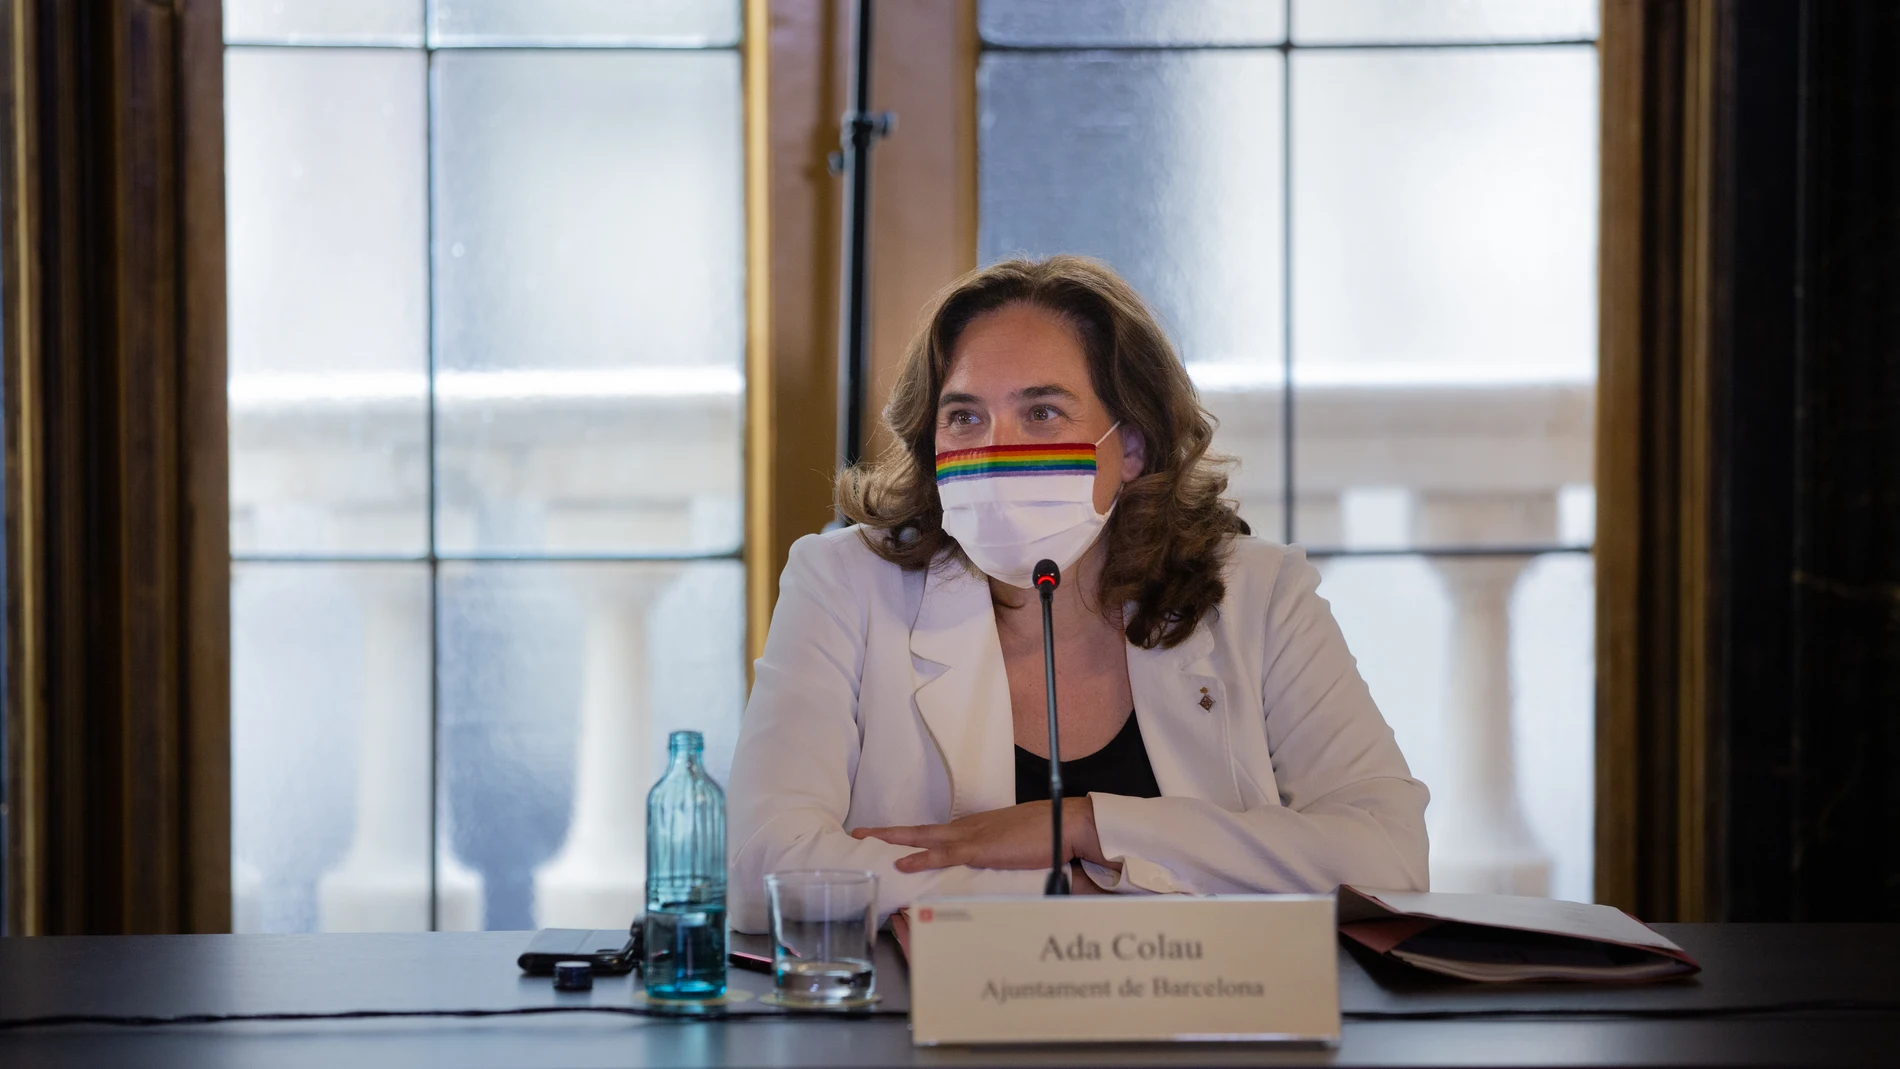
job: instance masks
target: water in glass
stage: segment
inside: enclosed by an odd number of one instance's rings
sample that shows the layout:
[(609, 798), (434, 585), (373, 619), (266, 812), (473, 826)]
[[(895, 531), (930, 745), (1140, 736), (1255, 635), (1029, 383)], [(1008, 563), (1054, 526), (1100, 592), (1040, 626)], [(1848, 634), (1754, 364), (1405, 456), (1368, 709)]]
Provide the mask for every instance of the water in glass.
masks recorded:
[(873, 997), (875, 982), (871, 951), (876, 937), (877, 879), (871, 872), (848, 870), (807, 870), (771, 874), (766, 877), (774, 942), (775, 991), (783, 1002), (822, 1005), (856, 1004)]

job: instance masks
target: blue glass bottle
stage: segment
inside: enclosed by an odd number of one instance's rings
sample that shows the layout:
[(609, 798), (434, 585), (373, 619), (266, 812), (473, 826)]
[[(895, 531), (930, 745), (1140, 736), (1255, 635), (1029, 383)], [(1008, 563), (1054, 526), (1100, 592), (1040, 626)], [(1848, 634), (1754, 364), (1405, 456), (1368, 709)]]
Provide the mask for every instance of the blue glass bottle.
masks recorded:
[(648, 795), (644, 982), (648, 995), (668, 999), (717, 999), (726, 991), (726, 893), (725, 802), (723, 792), (702, 765), (703, 737), (696, 731), (676, 731), (669, 736), (669, 767)]

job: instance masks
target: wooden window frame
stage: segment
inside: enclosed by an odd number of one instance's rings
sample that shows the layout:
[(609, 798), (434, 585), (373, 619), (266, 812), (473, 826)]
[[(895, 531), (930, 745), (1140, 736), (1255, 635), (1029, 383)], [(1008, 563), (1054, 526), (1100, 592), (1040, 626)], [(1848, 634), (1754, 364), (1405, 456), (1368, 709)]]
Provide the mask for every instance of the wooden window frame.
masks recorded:
[[(837, 149), (850, 75), (851, 5), (847, 0), (747, 0), (745, 43), (748, 255), (747, 624), (748, 663), (762, 652), (782, 570), (793, 542), (830, 522), (836, 457), (843, 182), (828, 171), (827, 157)], [(872, 149), (869, 250), (871, 323), (869, 400), (887, 396), (920, 313), (933, 294), (976, 265), (976, 0), (910, 0), (878, 6), (873, 49), (872, 107), (897, 113), (897, 129)], [(866, 456), (889, 443), (874, 400), (866, 401)]]
[(182, 0), (168, 4), (72, 4), (54, 0), (9, 0), (1, 7), (0, 212), (6, 468), (6, 932), (17, 934), (226, 931), (230, 923), (228, 478), (226, 449), (221, 6), (218, 0)]

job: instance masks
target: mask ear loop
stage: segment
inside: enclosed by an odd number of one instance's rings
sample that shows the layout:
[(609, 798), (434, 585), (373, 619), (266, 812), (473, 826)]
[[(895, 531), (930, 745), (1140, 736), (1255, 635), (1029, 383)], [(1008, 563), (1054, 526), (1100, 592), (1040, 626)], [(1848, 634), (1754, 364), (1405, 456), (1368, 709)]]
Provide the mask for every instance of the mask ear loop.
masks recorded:
[[(1116, 486), (1115, 493), (1107, 510), (1097, 514), (1105, 520), (1112, 513), (1119, 500), (1121, 490), (1126, 484), (1118, 480)], [(1100, 444), (1120, 427), (1123, 421), (1118, 419), (1107, 431), (1093, 443), (1095, 448), (1099, 450)]]

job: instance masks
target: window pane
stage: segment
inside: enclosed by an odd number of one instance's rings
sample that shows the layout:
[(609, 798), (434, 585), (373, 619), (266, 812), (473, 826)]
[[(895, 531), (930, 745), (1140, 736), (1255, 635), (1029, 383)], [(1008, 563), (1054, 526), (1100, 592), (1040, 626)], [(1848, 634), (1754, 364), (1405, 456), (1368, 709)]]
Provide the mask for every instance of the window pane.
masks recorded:
[(1249, 520), (1265, 532), (1280, 532), (1281, 234), (1281, 58), (1276, 52), (1202, 52), (1181, 54), (988, 54), (980, 65), (980, 261), (1072, 251), (1102, 258), (1116, 268), (1152, 303), (1223, 425), (1216, 446), (1242, 459), (1234, 489)]
[(565, 552), (726, 551), (738, 546), (740, 524), (743, 280), (739, 60), (734, 52), (466, 52), (436, 54), (435, 282), (437, 298), (439, 543), (444, 552)]
[(226, 53), (226, 86), (232, 546), (234, 553), (421, 553), (426, 550), (425, 377), (427, 363), (424, 60), (420, 51), (245, 48)]
[(741, 21), (739, 0), (435, 0), (431, 12), (432, 45), (441, 46), (481, 44), (550, 44), (639, 45), (684, 47), (729, 46), (739, 42)]
[(1398, 43), (1459, 41), (1594, 40), (1598, 31), (1598, 0), (1293, 0), (1293, 37), (1296, 43)]
[(1593, 899), (1594, 726), (1593, 691), (1593, 569), (1586, 554), (1556, 554), (1533, 558), (1341, 558), (1323, 562), (1320, 593), (1329, 600), (1379, 707), (1393, 728), (1415, 776), (1426, 783), (1434, 796), (1428, 810), (1434, 891), (1544, 894), (1582, 902)]
[(224, 39), (229, 42), (269, 43), (421, 45), (423, 22), (423, 0), (224, 0)]
[(986, 43), (1023, 46), (1147, 46), (1279, 44), (1284, 38), (1284, 9), (1282, 3), (1259, 0), (1172, 0), (1166, 4), (1147, 0), (982, 0), (979, 17), (979, 32)]
[(429, 926), (430, 738), (428, 572), (421, 564), (236, 564), (232, 572), (232, 786), (235, 931), (426, 930)]
[(744, 699), (742, 567), (734, 561), (667, 564), (445, 563), (441, 593), (441, 762), (444, 811), (449, 817), (456, 852), (485, 885), (488, 929), (625, 926), (644, 903), (644, 797), (664, 767), (668, 731), (691, 728), (706, 734), (708, 770), (724, 785)]
[[(1555, 499), (1564, 486), (1590, 483), (1593, 382), (1596, 356), (1596, 56), (1590, 47), (1295, 53), (1293, 73), (1293, 255), (1296, 482), (1302, 501), (1323, 502), (1378, 488), (1412, 495), (1407, 530), (1379, 536), (1400, 545), (1553, 544), (1557, 538)], [(1354, 532), (1299, 528), (1295, 535), (1308, 544), (1364, 543)]]

